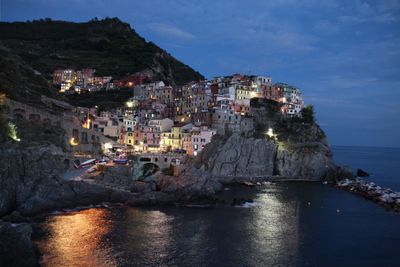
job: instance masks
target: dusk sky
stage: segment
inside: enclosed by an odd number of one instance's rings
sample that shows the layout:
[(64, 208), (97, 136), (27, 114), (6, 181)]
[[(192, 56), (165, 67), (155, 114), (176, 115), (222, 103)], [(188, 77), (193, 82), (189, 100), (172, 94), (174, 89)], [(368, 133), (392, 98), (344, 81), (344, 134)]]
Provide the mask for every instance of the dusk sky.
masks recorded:
[(258, 0), (238, 1), (226, 0), (214, 1), (198, 0), (194, 1), (182, 0), (171, 1), (157, 0), (136, 1), (120, 0), (109, 1), (101, 0), (0, 0), (0, 21), (23, 21), (48, 17), (54, 19), (81, 22), (94, 18), (117, 17), (126, 22), (147, 40), (155, 43), (177, 58), (200, 72), (208, 78), (236, 73), (270, 75), (274, 82), (286, 82), (302, 89), (306, 103), (315, 105), (318, 122), (327, 134), (331, 145), (377, 146), (400, 147), (400, 0), (361, 1), (335, 0)]

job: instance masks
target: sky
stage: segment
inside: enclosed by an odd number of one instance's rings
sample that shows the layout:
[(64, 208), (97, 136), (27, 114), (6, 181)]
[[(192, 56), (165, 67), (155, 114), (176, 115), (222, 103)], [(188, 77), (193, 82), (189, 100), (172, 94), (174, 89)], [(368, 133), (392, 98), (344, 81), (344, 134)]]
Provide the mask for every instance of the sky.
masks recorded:
[(377, 0), (373, 1), (353, 0), (226, 0), (143, 0), (0, 0), (0, 21), (23, 21), (48, 17), (54, 19), (82, 22), (94, 18), (117, 17), (126, 22), (148, 41), (152, 41), (208, 78), (236, 73), (266, 75), (271, 76), (274, 82), (285, 82), (298, 87), (302, 90), (306, 103), (314, 105), (318, 122), (326, 133), (332, 145), (400, 147), (400, 0)]

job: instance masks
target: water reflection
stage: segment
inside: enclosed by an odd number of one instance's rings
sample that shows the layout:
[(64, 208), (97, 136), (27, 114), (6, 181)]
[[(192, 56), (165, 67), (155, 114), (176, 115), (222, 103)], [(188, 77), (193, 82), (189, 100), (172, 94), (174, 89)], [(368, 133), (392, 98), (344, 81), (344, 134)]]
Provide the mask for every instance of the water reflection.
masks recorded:
[(109, 244), (106, 237), (112, 227), (112, 221), (109, 219), (110, 211), (106, 209), (91, 209), (82, 211), (49, 217), (44, 226), (49, 232), (48, 236), (44, 239), (38, 242), (38, 246), (40, 250), (44, 255), (42, 261), (42, 266), (117, 266), (116, 263), (110, 255), (112, 254), (112, 249)]
[(128, 260), (134, 258), (134, 262), (139, 265), (140, 262), (146, 262), (147, 265), (157, 265), (157, 263), (168, 261), (169, 254), (168, 251), (174, 240), (171, 234), (174, 218), (158, 210), (131, 208), (127, 208), (123, 210), (119, 210), (120, 214), (118, 220), (115, 231), (113, 233), (113, 243), (119, 245), (122, 255), (119, 260), (119, 265), (128, 265), (132, 266), (134, 264)]
[[(400, 235), (399, 229), (400, 217), (396, 214), (388, 214), (378, 206), (347, 193), (321, 184), (275, 184), (258, 192), (255, 188), (237, 188), (224, 192), (225, 203), (213, 209), (200, 209), (180, 208), (171, 206), (148, 208), (115, 207), (110, 210), (102, 209), (94, 209), (49, 217), (42, 227), (50, 232), (40, 243), (39, 247), (44, 256), (43, 266), (304, 266), (344, 266), (350, 263), (355, 266), (391, 266), (400, 261), (396, 250)], [(257, 206), (250, 208), (239, 208), (229, 206), (234, 197), (250, 198), (255, 200)], [(353, 255), (366, 255), (356, 259)], [(337, 213), (336, 208), (340, 208), (341, 212)]]
[[(297, 258), (299, 243), (299, 217), (300, 211), (299, 202), (294, 199), (282, 198), (278, 192), (274, 194), (263, 193), (259, 195), (256, 201), (260, 204), (254, 210), (253, 218), (251, 227), (254, 232), (252, 235), (252, 251), (256, 251), (261, 255), (266, 256), (261, 263), (271, 266), (294, 266)], [(259, 265), (259, 259), (258, 262), (253, 262), (254, 265)], [(257, 259), (260, 257), (252, 257), (252, 259)]]
[(255, 266), (278, 265), (293, 266), (297, 257), (299, 240), (297, 202), (280, 194), (275, 187), (274, 192), (258, 193), (252, 189), (231, 190), (232, 195), (225, 195), (228, 204), (232, 197), (243, 196), (254, 198), (258, 206), (249, 209), (232, 207), (228, 205), (222, 205), (215, 209), (191, 209), (168, 207), (159, 209), (126, 207), (109, 210), (95, 209), (49, 218), (44, 227), (50, 230), (50, 235), (40, 242), (40, 248), (44, 255), (44, 266), (172, 266), (176, 265), (191, 266)]

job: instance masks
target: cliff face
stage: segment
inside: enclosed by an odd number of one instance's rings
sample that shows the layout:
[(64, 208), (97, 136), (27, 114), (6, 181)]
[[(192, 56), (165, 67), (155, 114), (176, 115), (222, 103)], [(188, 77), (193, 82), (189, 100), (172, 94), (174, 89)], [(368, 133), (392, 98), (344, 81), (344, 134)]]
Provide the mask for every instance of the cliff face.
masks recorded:
[(38, 258), (36, 254), (36, 250), (32, 241), (31, 240), (32, 228), (30, 225), (26, 224), (13, 225), (9, 223), (4, 223), (0, 221), (0, 266), (19, 266), (24, 267), (39, 266), (38, 262)]
[(331, 156), (330, 148), (325, 143), (321, 142), (320, 143), (310, 144), (300, 144), (290, 148), (278, 147), (277, 153), (275, 159), (275, 174), (287, 177), (301, 177), (308, 178), (312, 180), (320, 180), (324, 178), (334, 165)]
[(202, 153), (192, 161), (192, 165), (195, 169), (199, 169), (204, 171), (211, 175), (219, 177), (225, 181), (231, 180), (235, 178), (247, 178), (260, 176), (264, 177), (273, 175), (288, 178), (297, 178), (315, 180), (320, 180), (324, 178), (330, 170), (334, 169), (331, 152), (329, 146), (321, 129), (314, 123), (309, 124), (299, 123), (293, 123), (285, 124), (284, 127), (277, 122), (273, 122), (273, 125), (277, 127), (277, 140), (271, 139), (257, 131), (254, 132), (253, 136), (245, 136), (238, 133), (234, 133), (228, 137), (217, 136), (213, 138), (212, 142), (206, 146)]
[(195, 164), (198, 168), (204, 165), (204, 169), (214, 176), (221, 177), (235, 177), (240, 176), (244, 177), (255, 176), (268, 176), (273, 174), (274, 166), (274, 159), (277, 148), (275, 144), (264, 139), (259, 139), (252, 137), (245, 137), (239, 134), (234, 134), (225, 140), (220, 137), (216, 139), (209, 145), (207, 145), (204, 151), (195, 162)]
[(62, 196), (61, 192), (72, 193), (68, 186), (60, 182), (59, 177), (61, 170), (56, 158), (51, 154), (59, 149), (55, 147), (38, 147), (30, 149), (22, 149), (15, 146), (4, 146), (4, 149), (0, 149), (0, 215), (3, 215), (13, 210), (24, 210), (26, 205), (31, 206), (46, 199), (54, 199)]
[[(54, 146), (38, 146), (26, 148), (8, 144), (0, 148), (0, 216), (7, 214), (13, 211), (17, 211), (24, 215), (29, 215), (59, 208), (74, 207), (78, 205), (82, 205), (95, 204), (104, 201), (110, 201), (113, 193), (113, 190), (83, 182), (67, 181), (62, 179), (61, 175), (63, 171), (62, 162), (58, 155), (62, 154), (61, 148)], [(115, 198), (120, 197), (116, 195)]]
[(62, 168), (61, 149), (55, 146), (38, 146), (25, 148), (8, 144), (0, 147), (0, 217), (16, 211), (24, 216), (28, 216), (52, 210), (108, 202), (128, 203), (134, 205), (161, 204), (176, 201), (188, 201), (201, 197), (211, 196), (220, 189), (220, 183), (206, 175), (194, 175), (190, 177), (175, 177), (159, 175), (147, 183), (132, 180), (132, 169), (123, 166), (119, 166), (108, 169), (102, 173), (83, 175), (88, 180), (78, 181), (64, 180), (61, 176), (63, 172)]

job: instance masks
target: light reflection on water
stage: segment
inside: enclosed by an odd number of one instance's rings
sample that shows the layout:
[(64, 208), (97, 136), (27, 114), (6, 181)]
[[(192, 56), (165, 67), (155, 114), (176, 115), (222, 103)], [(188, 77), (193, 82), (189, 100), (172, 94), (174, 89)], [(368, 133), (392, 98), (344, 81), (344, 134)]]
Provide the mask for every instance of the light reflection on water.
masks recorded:
[[(67, 214), (50, 216), (42, 226), (51, 233), (39, 242), (39, 248), (44, 255), (43, 260), (43, 266), (165, 266), (177, 265), (191, 266), (208, 266), (212, 265), (225, 266), (252, 266), (281, 264), (286, 265), (294, 265), (297, 256), (298, 236), (298, 216), (296, 202), (279, 199), (278, 195), (265, 193), (255, 195), (255, 191), (251, 189), (244, 189), (244, 196), (254, 195), (257, 206), (250, 208), (236, 208), (229, 205), (223, 205), (215, 209), (190, 209), (170, 207), (166, 207), (159, 210), (127, 207), (117, 207), (110, 210), (104, 209), (93, 209)], [(229, 192), (227, 198), (229, 204), (231, 197)]]
[[(325, 185), (308, 183), (279, 184), (259, 190), (252, 188), (235, 188), (222, 194), (227, 204), (222, 204), (213, 209), (194, 209), (178, 207), (139, 208), (125, 207), (114, 207), (110, 209), (93, 209), (72, 213), (49, 216), (41, 226), (50, 233), (39, 241), (39, 248), (44, 255), (43, 266), (348, 266), (393, 266), (400, 261), (400, 256), (397, 252), (397, 245), (400, 240), (400, 215), (387, 212), (377, 205), (361, 198)], [(256, 206), (249, 208), (230, 207), (231, 200), (237, 196), (255, 199)]]
[[(189, 209), (173, 207), (145, 208), (115, 207), (110, 210), (104, 209), (94, 209), (72, 213), (49, 216), (41, 227), (50, 233), (38, 242), (40, 250), (44, 255), (43, 266), (50, 266), (304, 266), (398, 266), (400, 261), (398, 246), (400, 242), (400, 214), (387, 212), (376, 204), (329, 186), (316, 183), (283, 183), (267, 187), (259, 191), (253, 188), (240, 188), (222, 192), (227, 205), (221, 205), (214, 209)], [(372, 173), (379, 184), (397, 189), (400, 185), (397, 175), (399, 150), (388, 149), (334, 148), (335, 157), (344, 164), (349, 164), (354, 168), (363, 168)], [(255, 199), (256, 206), (249, 208), (236, 208), (229, 205), (232, 199), (238, 196)]]
[[(252, 241), (253, 245), (252, 251), (256, 251), (269, 256), (269, 260), (262, 262), (275, 266), (280, 265), (287, 266), (294, 265), (297, 258), (299, 239), (299, 209), (297, 201), (291, 201), (280, 199), (275, 195), (271, 194), (260, 194), (256, 201), (262, 204), (255, 209), (254, 210), (254, 217), (252, 229), (256, 232)], [(255, 266), (261, 262), (253, 262)], [(252, 257), (256, 259), (258, 257)]]
[(108, 220), (110, 211), (105, 209), (91, 209), (87, 210), (49, 217), (45, 223), (45, 227), (49, 232), (49, 236), (43, 240), (38, 242), (38, 247), (44, 255), (42, 262), (42, 266), (117, 266), (116, 262), (110, 257), (112, 249), (105, 238), (112, 228), (112, 221)]

